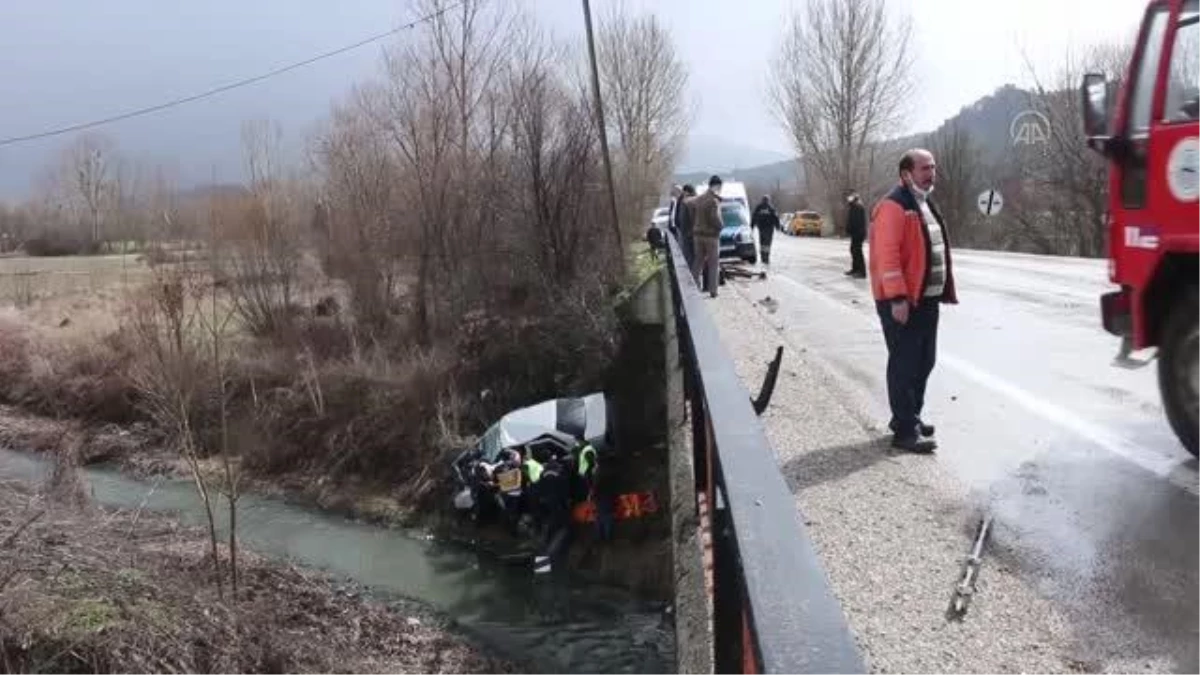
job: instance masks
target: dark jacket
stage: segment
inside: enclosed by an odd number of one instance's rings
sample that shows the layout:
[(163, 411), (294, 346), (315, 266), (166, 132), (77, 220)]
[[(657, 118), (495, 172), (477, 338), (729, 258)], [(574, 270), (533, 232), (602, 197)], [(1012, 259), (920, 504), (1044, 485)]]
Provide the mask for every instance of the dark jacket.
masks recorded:
[[(874, 207), (870, 232), (870, 275), (873, 294), (876, 300), (892, 300), (907, 298), (915, 305), (923, 296), (928, 279), (932, 244), (916, 198), (908, 188), (901, 183)], [(953, 274), (950, 242), (942, 216), (930, 199), (928, 204), (942, 232), (945, 251), (945, 282), (941, 302), (951, 304), (957, 303), (956, 289)]]
[(692, 234), (692, 215), (691, 210), (688, 206), (688, 195), (682, 193), (676, 202), (674, 217), (674, 226), (676, 230), (682, 237), (691, 238)]
[(847, 233), (849, 237), (856, 239), (865, 239), (867, 235), (867, 219), (865, 209), (860, 200), (849, 203), (847, 221)]
[(704, 193), (690, 200), (693, 230), (695, 238), (718, 238), (723, 227), (723, 223), (720, 211), (720, 198), (711, 191), (705, 191)]
[(757, 228), (760, 233), (765, 231), (772, 232), (779, 226), (779, 218), (777, 212), (770, 203), (759, 203), (752, 216), (751, 226)]

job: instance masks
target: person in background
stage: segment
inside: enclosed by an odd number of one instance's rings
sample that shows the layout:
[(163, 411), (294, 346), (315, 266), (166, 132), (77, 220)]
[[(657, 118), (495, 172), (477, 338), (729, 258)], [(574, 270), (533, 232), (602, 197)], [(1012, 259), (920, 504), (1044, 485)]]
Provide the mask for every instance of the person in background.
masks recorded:
[(763, 265), (770, 267), (770, 260), (771, 245), (775, 230), (780, 226), (780, 220), (778, 214), (773, 206), (769, 195), (764, 195), (752, 215), (751, 226), (758, 231), (760, 254)]
[(847, 220), (847, 233), (850, 239), (851, 268), (844, 274), (856, 278), (866, 278), (867, 274), (863, 251), (863, 244), (867, 236), (867, 221), (865, 209), (856, 191), (852, 189), (847, 196), (848, 207)]
[(713, 175), (708, 182), (708, 190), (703, 194), (691, 200), (694, 237), (694, 247), (695, 255), (691, 269), (698, 285), (704, 291), (704, 279), (707, 275), (707, 290), (714, 299), (718, 296), (719, 276), (719, 258), (720, 254), (719, 239), (723, 224), (720, 212), (720, 200), (719, 191), (723, 183), (719, 176)]
[(680, 185), (673, 185), (670, 191), (670, 199), (668, 207), (669, 211), (667, 225), (670, 232), (677, 237), (679, 236), (677, 225), (677, 210), (681, 203), (682, 189)]
[(696, 197), (695, 188), (690, 184), (685, 184), (682, 188), (679, 196), (676, 201), (676, 206), (674, 214), (674, 223), (677, 230), (679, 243), (689, 269), (693, 267), (694, 256), (693, 215), (689, 202)]
[(870, 232), (870, 281), (888, 352), (887, 373), (888, 395), (892, 416), (889, 426), (894, 434), (891, 446), (911, 452), (928, 453), (935, 449), (934, 428), (921, 419), (927, 382), (935, 364), (940, 303), (956, 304), (957, 299), (951, 261), (951, 249), (944, 220), (930, 197), (936, 181), (936, 164), (932, 153), (921, 148), (905, 152), (899, 163), (900, 182), (873, 210)]

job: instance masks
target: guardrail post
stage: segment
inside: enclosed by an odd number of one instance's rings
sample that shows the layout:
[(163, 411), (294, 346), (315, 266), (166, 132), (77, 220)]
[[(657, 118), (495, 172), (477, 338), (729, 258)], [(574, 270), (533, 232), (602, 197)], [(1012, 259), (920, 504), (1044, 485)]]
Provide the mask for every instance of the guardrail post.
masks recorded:
[(740, 586), (741, 577), (736, 543), (727, 502), (722, 496), (711, 510), (714, 563), (713, 577), (714, 589), (713, 595), (714, 655), (716, 673), (733, 673), (756, 672), (756, 668), (746, 669), (748, 663), (753, 664), (755, 660), (751, 644), (747, 653), (748, 624), (744, 611), (743, 590)]

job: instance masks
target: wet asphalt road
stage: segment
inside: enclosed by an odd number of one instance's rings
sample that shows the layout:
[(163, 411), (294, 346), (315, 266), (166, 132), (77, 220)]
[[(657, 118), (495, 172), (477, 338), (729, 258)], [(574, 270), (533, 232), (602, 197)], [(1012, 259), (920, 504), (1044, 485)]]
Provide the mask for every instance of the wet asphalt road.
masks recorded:
[[(942, 307), (938, 363), (930, 382), (924, 418), (937, 425), (938, 462), (965, 485), (981, 507), (997, 517), (991, 555), (1004, 557), (1073, 623), (1077, 634), (1098, 665), (1130, 649), (1156, 651), (1180, 672), (1199, 672), (1197, 462), (1179, 446), (1162, 413), (1154, 363), (1135, 371), (1112, 366), (1119, 342), (1100, 327), (1098, 296), (1109, 289), (1104, 261), (965, 251), (955, 252), (954, 262), (960, 305)], [(868, 282), (843, 276), (849, 259), (846, 241), (801, 239), (777, 235), (769, 288), (782, 307), (789, 337), (823, 360), (851, 392), (860, 413), (885, 432), (888, 415), (884, 377), (885, 354)]]

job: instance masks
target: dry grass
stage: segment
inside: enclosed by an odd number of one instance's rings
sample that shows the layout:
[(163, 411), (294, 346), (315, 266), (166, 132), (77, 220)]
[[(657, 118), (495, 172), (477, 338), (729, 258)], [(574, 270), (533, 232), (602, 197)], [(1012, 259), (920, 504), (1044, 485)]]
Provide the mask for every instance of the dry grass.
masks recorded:
[(24, 308), (41, 301), (75, 301), (88, 298), (99, 292), (109, 294), (124, 287), (134, 286), (144, 281), (147, 274), (147, 267), (132, 255), (114, 255), (110, 256), (74, 256), (51, 258), (16, 256), (0, 257), (0, 305), (9, 305)]
[(242, 557), (243, 590), (236, 604), (217, 600), (202, 533), (155, 514), (114, 511), (86, 514), (42, 498), (23, 485), (0, 482), (0, 672), (512, 672), (513, 665), (488, 658), (461, 639), (448, 633), (441, 623), (410, 606), (388, 605), (366, 599), (358, 589), (336, 586), (327, 579), (248, 554)]

